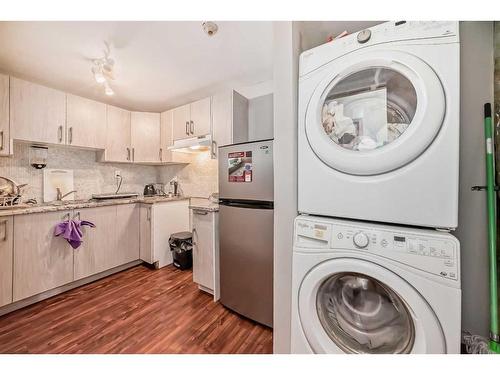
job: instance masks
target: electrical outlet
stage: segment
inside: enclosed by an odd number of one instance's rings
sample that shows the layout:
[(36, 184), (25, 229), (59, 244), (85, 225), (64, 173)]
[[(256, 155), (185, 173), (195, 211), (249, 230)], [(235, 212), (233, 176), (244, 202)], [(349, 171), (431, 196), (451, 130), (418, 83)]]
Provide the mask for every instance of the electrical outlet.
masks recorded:
[(115, 170), (114, 175), (115, 179), (121, 177), (121, 171), (119, 170)]

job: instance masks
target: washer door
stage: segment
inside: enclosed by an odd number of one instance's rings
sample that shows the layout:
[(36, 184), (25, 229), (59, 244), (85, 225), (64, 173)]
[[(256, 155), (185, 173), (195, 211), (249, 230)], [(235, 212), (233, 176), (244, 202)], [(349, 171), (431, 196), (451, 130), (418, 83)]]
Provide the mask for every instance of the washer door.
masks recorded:
[(422, 60), (410, 54), (398, 51), (373, 51), (369, 52), (349, 54), (334, 61), (325, 68), (330, 72), (316, 88), (307, 106), (305, 118), (306, 135), (310, 145), (318, 157), (329, 166), (344, 173), (356, 175), (372, 175), (385, 173), (406, 165), (421, 155), (432, 142), (440, 130), (445, 114), (445, 95), (441, 82), (435, 72)]
[(432, 309), (417, 291), (404, 280), (389, 270), (374, 263), (363, 260), (350, 258), (339, 258), (322, 263), (310, 271), (303, 280), (299, 293), (299, 316), (304, 333), (313, 351), (317, 353), (379, 353), (384, 354), (411, 353), (445, 353), (445, 341), (441, 326)]

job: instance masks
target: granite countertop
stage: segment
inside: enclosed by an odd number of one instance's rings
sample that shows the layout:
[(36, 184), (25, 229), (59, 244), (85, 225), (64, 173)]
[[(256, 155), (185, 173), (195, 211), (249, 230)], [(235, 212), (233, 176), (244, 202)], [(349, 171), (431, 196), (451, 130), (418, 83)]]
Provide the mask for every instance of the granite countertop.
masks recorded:
[(163, 197), (159, 196), (151, 197), (146, 197), (141, 196), (134, 198), (114, 199), (96, 200), (92, 199), (88, 200), (84, 200), (68, 201), (68, 203), (60, 204), (46, 203), (26, 206), (25, 204), (19, 207), (14, 206), (8, 209), (0, 209), (0, 217), (11, 216), (13, 215), (49, 212), (65, 211), (75, 209), (89, 208), (113, 205), (131, 204), (135, 203), (152, 204), (164, 202), (184, 200), (189, 199), (189, 197)]
[(213, 202), (208, 199), (204, 198), (193, 198), (195, 197), (191, 198), (189, 208), (191, 209), (200, 210), (204, 211), (215, 212), (219, 211), (219, 204)]

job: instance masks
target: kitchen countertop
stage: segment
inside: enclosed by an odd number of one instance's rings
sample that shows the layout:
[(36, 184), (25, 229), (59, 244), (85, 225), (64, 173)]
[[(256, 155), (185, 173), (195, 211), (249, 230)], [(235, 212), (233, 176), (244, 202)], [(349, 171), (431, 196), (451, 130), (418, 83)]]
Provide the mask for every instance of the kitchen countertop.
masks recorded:
[(68, 211), (66, 210), (98, 207), (105, 206), (139, 203), (148, 204), (152, 204), (164, 202), (175, 201), (190, 199), (189, 197), (146, 197), (140, 196), (135, 198), (114, 199), (96, 200), (67, 201), (69, 203), (60, 204), (46, 203), (27, 206), (23, 205), (20, 207), (14, 207), (7, 209), (0, 209), (0, 217), (24, 214), (28, 214), (48, 212)]
[(191, 198), (189, 208), (191, 209), (200, 210), (204, 211), (215, 212), (219, 211), (219, 204), (213, 202), (208, 199), (204, 198)]

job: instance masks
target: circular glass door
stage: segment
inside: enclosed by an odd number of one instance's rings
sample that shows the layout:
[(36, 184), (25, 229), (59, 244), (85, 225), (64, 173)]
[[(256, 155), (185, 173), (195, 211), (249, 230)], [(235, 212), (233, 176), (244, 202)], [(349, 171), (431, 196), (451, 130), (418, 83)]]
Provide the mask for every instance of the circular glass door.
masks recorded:
[(434, 311), (419, 291), (404, 279), (405, 271), (399, 270), (390, 270), (380, 265), (376, 261), (357, 258), (343, 257), (324, 261), (308, 271), (302, 280), (298, 294), (298, 313), (302, 331), (312, 351), (319, 353), (446, 353), (446, 345), (442, 327)]
[(383, 283), (369, 276), (355, 273), (339, 273), (330, 277), (322, 283), (317, 292), (316, 306), (320, 322), (328, 336), (345, 352), (356, 353), (407, 353), (411, 351), (415, 337), (413, 321), (405, 304), (397, 294)]
[(434, 71), (422, 60), (412, 55), (398, 51), (374, 51), (347, 55), (332, 62), (327, 75), (317, 86), (308, 104), (304, 121), (307, 138), (312, 149), (321, 160), (331, 167), (342, 172), (355, 175), (374, 175), (390, 172), (409, 163), (422, 154), (438, 134), (445, 116), (445, 96), (440, 80)]

